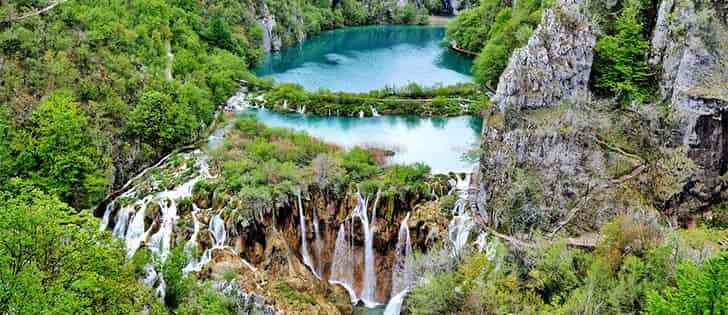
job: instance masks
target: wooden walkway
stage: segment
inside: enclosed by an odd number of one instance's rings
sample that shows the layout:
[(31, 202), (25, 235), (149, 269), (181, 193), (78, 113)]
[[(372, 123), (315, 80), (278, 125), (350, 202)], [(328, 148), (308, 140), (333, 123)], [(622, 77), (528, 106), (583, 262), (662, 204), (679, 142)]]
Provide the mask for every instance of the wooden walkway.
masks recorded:
[(478, 55), (478, 53), (470, 51), (460, 47), (455, 41), (452, 41), (450, 45), (450, 48), (459, 53), (472, 57), (477, 57)]

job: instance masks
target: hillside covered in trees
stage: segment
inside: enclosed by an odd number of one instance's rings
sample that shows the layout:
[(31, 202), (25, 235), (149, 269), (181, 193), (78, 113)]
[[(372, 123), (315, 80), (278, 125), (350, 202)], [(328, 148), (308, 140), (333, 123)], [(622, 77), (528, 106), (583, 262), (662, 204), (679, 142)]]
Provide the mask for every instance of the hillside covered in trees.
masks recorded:
[[(398, 299), (403, 314), (728, 314), (728, 124), (728, 5), (720, 0), (475, 0), (471, 1), (319, 0), (0, 0), (0, 314), (276, 314), (349, 314), (362, 308), (350, 295), (355, 289), (383, 302)], [(284, 49), (322, 32), (346, 27), (383, 24), (427, 24), (432, 15), (450, 15), (445, 43), (473, 55), (473, 83), (423, 88), (416, 85), (361, 93), (304, 90), (299, 84), (277, 84), (250, 73), (268, 52)], [(432, 174), (427, 164), (387, 165), (394, 148), (343, 148), (291, 130), (268, 127), (254, 117), (225, 114), (226, 103), (248, 89), (257, 89), (245, 102), (264, 97), (260, 107), (328, 116), (395, 115), (433, 116), (435, 125), (442, 116), (474, 115), (483, 116), (482, 141), (464, 158), (478, 160), (474, 174)], [(349, 266), (353, 276), (372, 272), (376, 292), (334, 284), (335, 258), (342, 247), (350, 257), (377, 260), (373, 271), (357, 264)], [(396, 292), (397, 271), (410, 281)], [(222, 129), (220, 144), (209, 143)], [(154, 200), (159, 194), (180, 199)]]

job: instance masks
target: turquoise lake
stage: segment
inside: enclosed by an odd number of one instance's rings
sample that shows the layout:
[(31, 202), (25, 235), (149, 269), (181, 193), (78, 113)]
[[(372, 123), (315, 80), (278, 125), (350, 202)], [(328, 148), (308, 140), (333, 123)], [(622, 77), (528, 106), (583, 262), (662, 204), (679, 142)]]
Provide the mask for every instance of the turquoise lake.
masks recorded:
[(348, 28), (325, 32), (294, 46), (266, 56), (262, 62), (254, 71), (259, 76), (275, 78), (276, 82), (297, 83), (312, 91), (320, 89), (349, 92), (365, 92), (386, 87), (401, 87), (413, 82), (424, 86), (447, 85), (472, 81), (471, 73), (472, 59), (458, 54), (450, 50), (444, 42), (445, 30), (442, 26), (375, 26)]
[(357, 146), (385, 148), (394, 151), (395, 155), (390, 158), (389, 163), (409, 164), (421, 162), (430, 166), (433, 173), (470, 172), (474, 165), (473, 161), (463, 159), (464, 155), (480, 142), (480, 134), (482, 126), (482, 119), (474, 116), (465, 116), (446, 118), (426, 118), (411, 116), (388, 116), (359, 118), (351, 117), (325, 117), (292, 113), (286, 114), (264, 110), (249, 109), (246, 113), (256, 115), (261, 122), (271, 127), (282, 127), (306, 132), (315, 137), (348, 149)]

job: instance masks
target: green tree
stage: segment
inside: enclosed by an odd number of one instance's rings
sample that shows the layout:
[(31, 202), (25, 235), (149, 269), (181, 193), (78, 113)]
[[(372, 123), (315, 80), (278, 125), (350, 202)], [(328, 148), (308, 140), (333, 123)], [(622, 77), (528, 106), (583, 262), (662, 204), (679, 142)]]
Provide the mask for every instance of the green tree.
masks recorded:
[(677, 287), (664, 290), (661, 294), (654, 292), (648, 296), (648, 300), (646, 308), (646, 314), (728, 314), (728, 253), (724, 252), (707, 261), (703, 265), (699, 266), (690, 261), (681, 264), (678, 270)]
[(14, 193), (0, 192), (0, 314), (75, 314), (84, 313), (121, 314), (140, 313), (146, 306), (152, 314), (160, 314), (162, 310), (150, 290), (137, 281), (137, 276), (126, 262), (125, 253), (120, 243), (109, 238), (108, 234), (97, 231), (98, 221), (86, 214), (74, 215), (68, 206), (53, 196), (25, 186)]
[(193, 286), (192, 280), (183, 273), (183, 268), (185, 267), (187, 260), (187, 256), (181, 247), (176, 247), (171, 252), (162, 265), (162, 273), (166, 284), (165, 299), (164, 299), (166, 306), (173, 310), (178, 308), (188, 297)]
[(108, 179), (107, 172), (111, 163), (98, 149), (99, 142), (92, 136), (95, 132), (89, 124), (88, 118), (78, 107), (71, 97), (61, 94), (55, 94), (37, 106), (31, 115), (30, 119), (14, 132), (10, 144), (10, 151), (14, 158), (11, 175), (26, 178), (28, 182), (58, 196), (64, 201), (77, 208), (89, 207), (104, 196)]
[(651, 68), (647, 61), (647, 56), (649, 52), (649, 43), (644, 34), (644, 26), (641, 21), (643, 6), (642, 0), (629, 0), (625, 5), (616, 21), (615, 28), (616, 33), (602, 37), (597, 43), (595, 48), (596, 52), (594, 70), (596, 87), (615, 93), (623, 100), (629, 102), (633, 101), (640, 102), (646, 101), (651, 95), (650, 81), (652, 77)]
[(188, 107), (183, 104), (173, 102), (172, 97), (165, 93), (152, 90), (146, 90), (142, 95), (139, 102), (129, 115), (128, 121), (126, 126), (128, 133), (141, 139), (144, 143), (170, 150), (182, 144), (189, 143), (193, 138), (199, 127), (193, 113), (191, 113)]

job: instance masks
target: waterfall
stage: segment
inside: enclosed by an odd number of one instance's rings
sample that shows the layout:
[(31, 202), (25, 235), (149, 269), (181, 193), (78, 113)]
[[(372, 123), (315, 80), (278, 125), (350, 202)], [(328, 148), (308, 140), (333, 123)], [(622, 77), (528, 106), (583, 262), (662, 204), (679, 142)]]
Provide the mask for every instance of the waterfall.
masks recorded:
[(347, 218), (340, 226), (337, 235), (334, 252), (332, 260), (331, 273), (329, 279), (329, 283), (334, 284), (338, 284), (344, 287), (347, 291), (349, 293), (352, 304), (356, 304), (359, 300), (353, 287), (354, 283), (354, 276), (353, 272), (354, 266), (353, 239), (353, 234), (349, 234), (352, 235), (348, 241), (346, 237), (348, 227), (353, 227), (353, 222), (348, 222), (351, 220)]
[(132, 220), (127, 229), (125, 236), (128, 257), (132, 257), (141, 244), (144, 239), (146, 234), (144, 229), (145, 207), (141, 207), (134, 215)]
[(412, 248), (410, 235), (408, 225), (407, 226), (410, 213), (407, 214), (401, 223), (398, 235), (398, 241), (395, 250), (395, 258), (392, 273), (392, 279), (391, 298), (393, 298), (397, 295), (406, 290), (412, 281), (412, 272), (408, 266), (407, 259), (412, 255)]
[(378, 112), (376, 108), (374, 106), (370, 106), (373, 118), (374, 117), (379, 117), (381, 116)]
[(401, 308), (405, 297), (409, 290), (404, 290), (393, 296), (387, 304), (383, 313), (385, 315), (399, 315), (401, 311)]
[(162, 261), (166, 260), (171, 248), (171, 240), (174, 228), (176, 224), (177, 216), (177, 205), (175, 201), (170, 200), (169, 203), (165, 201), (159, 202), (160, 210), (162, 214), (162, 222), (158, 232), (151, 236), (149, 243), (149, 248), (160, 257)]
[(316, 266), (317, 268), (316, 272), (319, 274), (323, 274), (323, 263), (322, 250), (323, 244), (321, 239), (320, 234), (319, 222), (316, 208), (314, 206), (313, 211), (313, 224), (315, 240), (314, 246), (316, 253), (316, 259), (318, 263)]
[(112, 200), (107, 206), (104, 213), (102, 218), (102, 222), (99, 228), (100, 231), (104, 231), (108, 225), (110, 221), (110, 217), (114, 206), (114, 202)]
[(455, 256), (459, 256), (463, 247), (466, 245), (471, 231), (475, 224), (470, 214), (467, 210), (467, 205), (468, 189), (470, 178), (470, 174), (468, 173), (462, 181), (459, 177), (455, 180), (451, 181), (453, 188), (450, 193), (454, 192), (458, 194), (458, 199), (453, 208), (453, 218), (449, 224), (448, 229), (448, 238), (451, 248), (451, 255)]
[[(168, 255), (171, 248), (171, 241), (177, 219), (177, 210), (178, 201), (184, 198), (191, 197), (194, 185), (201, 180), (211, 178), (207, 158), (198, 150), (190, 154), (181, 155), (190, 160), (191, 155), (198, 157), (194, 164), (194, 168), (198, 171), (198, 175), (173, 189), (159, 192), (153, 192), (137, 200), (133, 204), (122, 207), (116, 215), (116, 223), (112, 233), (116, 237), (125, 239), (128, 257), (132, 257), (142, 243), (148, 240), (149, 248), (164, 261)], [(145, 232), (145, 211), (153, 201), (158, 204), (161, 214), (161, 222), (159, 222), (159, 230), (149, 237), (153, 225)], [(114, 206), (120, 198), (140, 198), (136, 188), (132, 188), (108, 204), (102, 220), (101, 228), (105, 229), (108, 225)], [(158, 183), (152, 183), (152, 188), (156, 189)], [(180, 174), (185, 170), (179, 170)]]
[(302, 115), (305, 115), (306, 110), (306, 106), (304, 104), (303, 106), (297, 109), (297, 112)]
[(133, 211), (130, 207), (125, 207), (121, 209), (117, 215), (116, 224), (111, 234), (119, 238), (123, 238), (125, 235), (128, 227), (129, 219)]
[(209, 231), (211, 232), (213, 239), (213, 248), (224, 248), (227, 237), (227, 232), (225, 228), (225, 223), (220, 214), (216, 214), (210, 221), (209, 226)]
[(299, 232), (301, 236), (301, 254), (303, 258), (303, 262), (312, 272), (316, 278), (320, 279), (320, 278), (313, 264), (313, 262), (309, 252), (306, 238), (306, 226), (305, 219), (301, 197), (300, 193), (297, 194), (299, 213)]
[(365, 115), (363, 111), (360, 111), (359, 114), (359, 118), (364, 118)]
[(366, 307), (373, 308), (380, 304), (375, 301), (376, 286), (375, 263), (374, 251), (373, 249), (374, 225), (376, 217), (376, 208), (379, 197), (379, 193), (378, 191), (370, 219), (367, 214), (368, 202), (368, 198), (363, 198), (361, 193), (357, 192), (358, 203), (353, 213), (359, 218), (362, 223), (362, 228), (364, 235), (365, 242), (364, 255), (364, 274), (363, 289), (360, 297)]
[[(208, 262), (206, 260), (203, 264), (203, 259), (198, 260), (195, 256), (195, 251), (198, 247), (198, 243), (197, 243), (199, 232), (201, 228), (201, 224), (197, 217), (199, 210), (197, 206), (193, 204), (192, 216), (194, 227), (193, 233), (188, 241), (184, 246), (184, 251), (187, 255), (189, 260), (186, 266), (184, 267), (183, 272), (187, 273), (195, 271), (200, 271), (202, 266)], [(200, 258), (204, 258), (204, 256)]]

